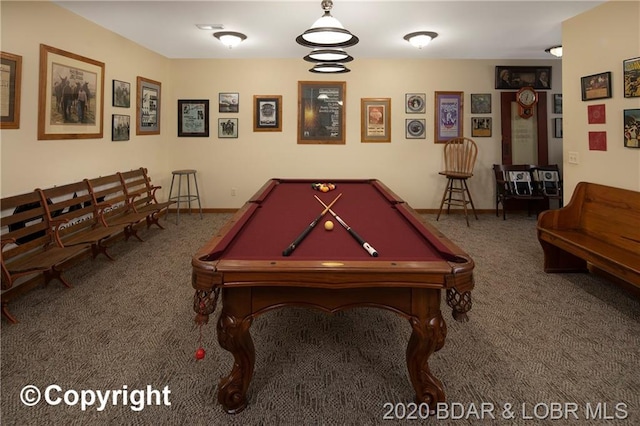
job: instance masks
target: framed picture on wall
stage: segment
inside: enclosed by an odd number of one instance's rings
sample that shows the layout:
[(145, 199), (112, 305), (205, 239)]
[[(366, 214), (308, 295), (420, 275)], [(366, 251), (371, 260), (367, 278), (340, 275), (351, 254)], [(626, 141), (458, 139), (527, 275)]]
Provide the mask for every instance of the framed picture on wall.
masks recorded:
[(209, 100), (178, 100), (178, 137), (209, 137)]
[(406, 126), (405, 137), (407, 139), (426, 139), (426, 119), (406, 119), (405, 126)]
[(471, 131), (472, 137), (491, 137), (492, 133), (492, 117), (472, 117), (471, 124), (472, 122), (472, 129)]
[(586, 101), (599, 99), (612, 98), (611, 85), (611, 72), (604, 72), (602, 73), (586, 76), (581, 78), (581, 84), (582, 100)]
[(434, 121), (434, 143), (444, 143), (451, 139), (463, 136), (463, 92), (455, 92), (435, 91)]
[(40, 49), (38, 118), (38, 140), (103, 138), (104, 94), (104, 77), (105, 63), (59, 49), (41, 44)]
[(113, 79), (112, 82), (112, 106), (117, 107), (130, 108), (130, 83)]
[(551, 75), (552, 67), (548, 66), (495, 66), (495, 89), (518, 89), (524, 87), (530, 86), (537, 90), (551, 90)]
[(554, 118), (554, 138), (563, 138), (563, 119), (561, 118)]
[(130, 138), (130, 115), (112, 114), (112, 141), (128, 141)]
[(407, 93), (405, 96), (405, 113), (424, 113), (426, 109), (426, 94), (422, 93)]
[(218, 118), (218, 138), (238, 138), (238, 118)]
[(323, 82), (319, 81), (298, 81), (298, 129), (297, 140), (298, 144), (345, 144), (346, 82), (342, 81)]
[(239, 93), (219, 93), (219, 113), (235, 113), (239, 112)]
[(18, 129), (20, 126), (20, 108), (21, 86), (22, 64), (22, 56), (12, 54), (5, 52), (0, 52), (1, 65), (0, 82), (3, 94), (0, 104), (0, 129)]
[(624, 123), (624, 146), (630, 148), (640, 148), (640, 108), (636, 109), (628, 109), (624, 110), (624, 115), (623, 119)]
[(155, 135), (160, 134), (161, 100), (161, 83), (157, 81), (138, 76), (137, 78), (136, 135)]
[(282, 96), (278, 95), (254, 95), (254, 117), (253, 128), (254, 132), (282, 132)]
[(553, 97), (553, 110), (554, 114), (562, 114), (563, 110), (562, 98), (562, 94), (554, 94)]
[(391, 98), (361, 98), (361, 142), (391, 142)]
[(471, 94), (471, 114), (491, 114), (491, 94)]
[(640, 57), (629, 59), (623, 61), (624, 96), (625, 98), (640, 97)]

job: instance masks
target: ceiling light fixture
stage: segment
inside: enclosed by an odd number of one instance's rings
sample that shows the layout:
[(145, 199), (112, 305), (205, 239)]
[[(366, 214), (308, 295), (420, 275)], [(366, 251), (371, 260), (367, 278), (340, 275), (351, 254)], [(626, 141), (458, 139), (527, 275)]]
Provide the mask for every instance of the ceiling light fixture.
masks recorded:
[(404, 36), (404, 40), (408, 41), (410, 43), (417, 48), (421, 49), (426, 46), (434, 39), (438, 37), (438, 33), (425, 31), (420, 31), (414, 32), (408, 34)]
[(353, 57), (341, 49), (314, 49), (310, 54), (306, 55), (303, 59), (309, 62), (327, 63), (348, 62), (352, 61)]
[(562, 45), (558, 45), (556, 46), (555, 46), (545, 49), (545, 52), (549, 53), (554, 56), (560, 58), (562, 57), (563, 53), (563, 49)]
[(202, 30), (220, 30), (224, 29), (224, 25), (220, 24), (196, 24), (196, 27)]
[(305, 47), (325, 47), (330, 48), (345, 47), (349, 47), (358, 43), (359, 39), (344, 28), (340, 22), (330, 14), (333, 4), (332, 0), (323, 0), (320, 5), (324, 11), (324, 15), (316, 21), (310, 28), (296, 38), (296, 42)]
[(226, 31), (220, 31), (222, 32), (217, 32), (212, 35), (218, 39), (226, 46), (230, 49), (238, 45), (248, 37), (243, 34), (238, 32)]
[(343, 64), (335, 63), (318, 63), (313, 68), (309, 69), (310, 72), (317, 73), (345, 73), (350, 72), (350, 69), (346, 68)]

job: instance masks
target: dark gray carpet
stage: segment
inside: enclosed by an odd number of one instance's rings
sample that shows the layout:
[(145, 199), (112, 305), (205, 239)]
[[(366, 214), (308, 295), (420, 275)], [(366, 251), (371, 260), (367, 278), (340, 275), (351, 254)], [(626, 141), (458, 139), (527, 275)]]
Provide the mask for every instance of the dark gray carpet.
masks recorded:
[[(16, 325), (1, 322), (1, 421), (3, 425), (82, 424), (236, 424), (240, 425), (363, 424), (395, 423), (383, 420), (385, 402), (410, 404), (414, 396), (405, 367), (405, 349), (411, 331), (408, 322), (392, 313), (374, 309), (359, 309), (331, 315), (302, 309), (283, 309), (258, 317), (251, 328), (257, 355), (254, 377), (249, 392), (250, 406), (237, 416), (226, 415), (216, 401), (217, 381), (231, 370), (232, 356), (217, 346), (214, 317), (203, 331), (207, 358), (197, 363), (193, 357), (199, 334), (193, 323), (190, 258), (231, 215), (210, 213), (204, 217), (183, 215), (179, 226), (165, 220), (167, 230), (154, 229), (141, 233), (146, 242), (119, 242), (111, 250), (117, 261), (85, 260), (66, 274), (75, 287), (69, 291), (56, 283), (33, 291), (11, 303), (11, 311), (22, 321)], [(576, 408), (577, 421), (571, 413), (559, 412), (554, 415), (569, 418), (539, 423), (640, 425), (640, 302), (600, 277), (584, 274), (549, 275), (542, 272), (542, 253), (535, 234), (535, 218), (513, 215), (505, 221), (485, 214), (467, 228), (461, 215), (446, 216), (435, 222), (433, 215), (424, 215), (447, 236), (466, 250), (476, 261), (474, 301), (469, 323), (456, 323), (442, 301), (449, 332), (443, 349), (431, 357), (431, 371), (443, 381), (449, 403), (471, 404), (493, 403), (495, 420), (484, 419), (486, 424), (535, 424), (552, 402)], [(101, 412), (94, 407), (40, 404), (31, 408), (20, 403), (20, 391), (28, 384), (43, 389), (54, 383), (64, 391), (52, 395), (60, 398), (66, 390), (103, 390), (170, 389), (170, 406), (148, 406), (136, 412), (129, 405), (108, 406)], [(602, 416), (611, 418), (587, 421), (587, 403)], [(507, 402), (515, 414), (511, 420), (502, 419)], [(443, 424), (478, 424), (472, 420), (439, 421)], [(435, 424), (433, 420), (398, 421), (398, 423)]]

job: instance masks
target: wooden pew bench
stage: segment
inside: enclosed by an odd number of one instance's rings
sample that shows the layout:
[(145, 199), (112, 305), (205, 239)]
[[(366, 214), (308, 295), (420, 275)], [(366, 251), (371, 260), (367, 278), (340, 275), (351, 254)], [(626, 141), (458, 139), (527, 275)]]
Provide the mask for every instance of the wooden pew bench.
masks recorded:
[(123, 190), (130, 203), (137, 212), (147, 213), (147, 228), (154, 224), (163, 229), (159, 222), (159, 217), (162, 212), (166, 213), (169, 207), (177, 201), (158, 202), (156, 195), (156, 191), (162, 187), (153, 185), (152, 184), (145, 168), (139, 168), (128, 172), (118, 173), (122, 184)]
[(16, 318), (12, 316), (7, 307), (8, 299), (6, 293), (10, 293), (15, 285), (19, 287), (25, 282), (27, 277), (31, 275), (43, 274), (45, 285), (54, 279), (58, 279), (67, 287), (72, 287), (62, 275), (64, 264), (68, 261), (89, 249), (90, 244), (79, 244), (71, 246), (66, 246), (62, 243), (60, 233), (62, 225), (66, 223), (65, 219), (57, 218), (53, 219), (48, 217), (46, 207), (47, 201), (39, 190), (24, 194), (3, 198), (0, 202), (2, 211), (1, 224), (1, 251), (0, 256), (2, 272), (1, 278), (2, 298), (2, 314), (11, 322), (17, 322)]
[(538, 238), (544, 252), (544, 271), (550, 273), (587, 271), (589, 265), (640, 288), (640, 192), (611, 187), (594, 183), (580, 182), (576, 187), (570, 201), (564, 208), (546, 211), (539, 216), (537, 226)]

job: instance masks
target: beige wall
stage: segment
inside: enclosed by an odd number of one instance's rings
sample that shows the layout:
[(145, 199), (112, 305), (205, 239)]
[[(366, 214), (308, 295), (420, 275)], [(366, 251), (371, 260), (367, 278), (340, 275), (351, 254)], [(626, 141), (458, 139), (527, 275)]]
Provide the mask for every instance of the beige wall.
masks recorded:
[[(565, 200), (569, 197), (578, 182), (587, 181), (640, 191), (640, 149), (625, 148), (623, 142), (623, 109), (640, 108), (640, 98), (623, 98), (623, 60), (640, 56), (640, 1), (620, 1), (606, 3), (563, 23), (563, 43), (564, 47), (563, 68), (564, 134), (564, 162)], [(581, 97), (580, 77), (611, 71), (612, 77), (612, 98), (582, 102)], [(607, 151), (589, 151), (588, 131), (607, 131)], [(587, 109), (589, 105), (604, 104), (606, 109), (606, 124), (588, 124)], [(568, 152), (577, 152), (579, 161), (577, 165), (568, 163)]]
[[(350, 66), (352, 73), (334, 76), (319, 76), (308, 72), (309, 65), (300, 59), (276, 60), (169, 60), (47, 2), (1, 2), (2, 50), (23, 56), (22, 112), (20, 130), (2, 130), (1, 160), (2, 196), (142, 166), (148, 167), (155, 182), (163, 185), (167, 197), (171, 169), (197, 168), (203, 205), (209, 208), (239, 207), (268, 177), (377, 177), (384, 181), (416, 208), (434, 209), (438, 207), (445, 180), (437, 174), (442, 166), (442, 145), (433, 144), (433, 91), (465, 91), (464, 135), (470, 136), (470, 93), (492, 93), (493, 138), (475, 138), (480, 150), (475, 176), (469, 183), (477, 208), (492, 209), (494, 205), (492, 164), (500, 162), (499, 92), (494, 90), (494, 66), (499, 65), (553, 65), (553, 90), (548, 91), (550, 108), (554, 93), (561, 93), (560, 80), (565, 83), (565, 143), (578, 144), (585, 139), (584, 125), (575, 123), (586, 117), (586, 103), (579, 102), (579, 76), (609, 70), (614, 72), (614, 102), (621, 102), (621, 60), (638, 54), (638, 44), (615, 54), (607, 47), (597, 53), (583, 41), (597, 20), (598, 33), (629, 40), (638, 26), (638, 20), (630, 21), (629, 12), (608, 3), (597, 9), (617, 9), (603, 17), (586, 15), (589, 31), (583, 31), (571, 20), (563, 29), (567, 50), (571, 43), (579, 45), (563, 61), (381, 60), (356, 59)], [(105, 138), (98, 140), (37, 141), (38, 68), (40, 43), (105, 62)], [(346, 146), (297, 145), (296, 140), (297, 118), (297, 84), (298, 80), (338, 80), (347, 82), (347, 101)], [(111, 81), (115, 79), (132, 82), (132, 90), (139, 75), (162, 82), (162, 133), (158, 136), (132, 136), (129, 142), (110, 142), (111, 114), (129, 114), (135, 123), (135, 110), (111, 107)], [(367, 97), (388, 97), (392, 99), (392, 143), (360, 143), (360, 99)], [(211, 138), (177, 138), (177, 99), (211, 99)], [(283, 132), (255, 134), (252, 130), (253, 95), (283, 95)], [(637, 150), (625, 149), (612, 164), (623, 160), (628, 166), (611, 168), (602, 174), (616, 176), (618, 186), (628, 186), (628, 180), (640, 184)], [(608, 105), (607, 127), (610, 150), (603, 155), (613, 155), (614, 141), (621, 141), (621, 105)], [(422, 92), (427, 94), (427, 111), (425, 115), (405, 114), (403, 103), (406, 92)], [(218, 92), (240, 92), (240, 113), (219, 115), (217, 109)], [(427, 123), (427, 139), (404, 139), (405, 118), (424, 117)], [(239, 139), (217, 139), (218, 117), (239, 117)], [(550, 114), (549, 134), (550, 161), (562, 161), (562, 140), (552, 138), (551, 119), (559, 116)], [(588, 165), (589, 153), (580, 148), (581, 165), (565, 167), (565, 179), (575, 183), (574, 172)], [(562, 63), (574, 76), (563, 78)], [(586, 58), (595, 65), (586, 70)], [(237, 196), (231, 196), (231, 188), (236, 188)], [(572, 59), (581, 63), (571, 68)]]

